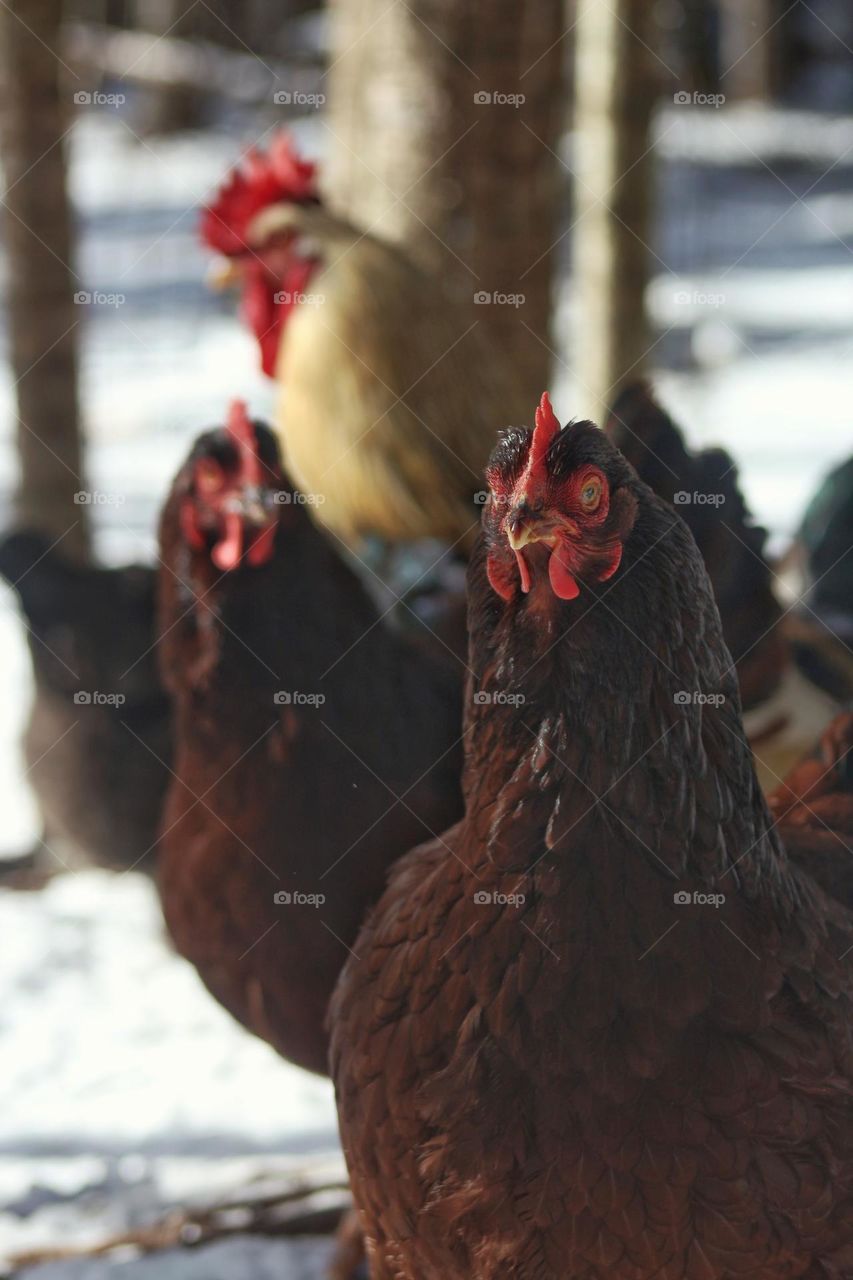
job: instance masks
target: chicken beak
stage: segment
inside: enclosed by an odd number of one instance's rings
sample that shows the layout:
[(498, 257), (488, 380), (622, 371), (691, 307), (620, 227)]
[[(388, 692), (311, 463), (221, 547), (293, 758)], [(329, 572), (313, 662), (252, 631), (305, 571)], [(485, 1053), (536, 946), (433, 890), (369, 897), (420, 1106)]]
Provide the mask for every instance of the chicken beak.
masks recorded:
[(237, 264), (227, 257), (219, 257), (212, 264), (208, 271), (206, 281), (209, 288), (218, 292), (234, 287), (240, 282), (240, 270)]
[(246, 486), (239, 495), (235, 495), (230, 505), (230, 510), (239, 515), (242, 520), (251, 526), (259, 528), (271, 523), (272, 519), (270, 512), (265, 505), (262, 490), (255, 486)]
[(547, 529), (538, 513), (531, 511), (526, 501), (522, 501), (511, 510), (506, 519), (505, 526), (506, 535), (512, 551), (517, 552), (530, 543), (541, 540), (547, 533)]
[(514, 552), (518, 552), (531, 543), (544, 542), (552, 546), (562, 536), (576, 537), (581, 534), (576, 522), (563, 514), (556, 519), (552, 513), (545, 511), (532, 511), (526, 506), (522, 504), (509, 513), (504, 526), (509, 545)]
[(245, 517), (249, 522), (258, 527), (265, 526), (270, 520), (270, 515), (263, 505), (260, 499), (254, 499), (246, 501), (244, 512)]
[(511, 517), (507, 524), (506, 532), (508, 541), (511, 548), (515, 552), (519, 551), (529, 543), (537, 540), (538, 535), (529, 523), (522, 518), (513, 522)]

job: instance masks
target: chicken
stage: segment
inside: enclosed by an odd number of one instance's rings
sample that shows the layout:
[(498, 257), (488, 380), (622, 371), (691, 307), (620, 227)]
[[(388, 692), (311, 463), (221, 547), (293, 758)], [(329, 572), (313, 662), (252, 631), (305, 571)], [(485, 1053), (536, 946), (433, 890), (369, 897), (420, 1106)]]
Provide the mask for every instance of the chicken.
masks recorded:
[(783, 611), (774, 593), (773, 576), (765, 556), (766, 531), (754, 523), (740, 491), (736, 466), (726, 450), (711, 447), (695, 454), (687, 448), (680, 428), (656, 401), (648, 385), (642, 382), (627, 386), (612, 404), (604, 430), (653, 491), (675, 505), (696, 540), (712, 583), (726, 643), (738, 663), (742, 702), (746, 708), (762, 700), (775, 686), (784, 662), (784, 649), (776, 627)]
[(344, 1147), (366, 1232), (372, 1280), (723, 1280), (853, 1276), (852, 917), (786, 861), (757, 782), (742, 727), (736, 680), (701, 557), (680, 516), (642, 483), (604, 434), (587, 422), (560, 428), (545, 397), (534, 429), (505, 432), (487, 471), (491, 496), (469, 570), (472, 681), (479, 694), (468, 702), (463, 820), (441, 838), (413, 851), (393, 868), (388, 888), (355, 942), (330, 1006), (331, 1054)]
[(680, 429), (657, 403), (647, 385), (639, 382), (621, 392), (611, 409), (606, 427), (607, 434), (656, 494), (673, 503), (695, 537), (711, 579), (727, 645), (735, 659), (747, 733), (754, 752), (757, 771), (765, 791), (772, 791), (812, 744), (844, 699), (853, 696), (853, 670), (839, 644), (832, 647), (811, 627), (782, 608), (776, 593), (777, 581), (765, 555), (766, 531), (754, 523), (740, 491), (735, 465), (728, 453), (716, 447), (693, 453), (687, 449)]
[(795, 542), (795, 550), (805, 582), (804, 606), (811, 617), (816, 617), (849, 648), (853, 643), (853, 572), (849, 553), (853, 545), (853, 456), (833, 469), (823, 481), (808, 507), (800, 525)]
[(833, 719), (811, 752), (792, 771), (767, 799), (788, 853), (816, 879), (826, 891), (853, 909), (853, 712), (844, 712)]
[(154, 570), (139, 566), (116, 568), (81, 566), (66, 559), (49, 538), (37, 532), (19, 531), (7, 535), (0, 544), (0, 572), (17, 594), (25, 620), (36, 690), (24, 741), (28, 780), (34, 789), (44, 824), (44, 843), (35, 856), (39, 868), (47, 873), (90, 863), (117, 869), (151, 870), (159, 815), (166, 788), (171, 747), (170, 705), (159, 678), (154, 651)]
[(327, 1072), (326, 1009), (329, 995), (367, 909), (383, 890), (387, 866), (414, 843), (440, 831), (461, 813), (461, 668), (454, 658), (436, 657), (416, 640), (390, 630), (327, 536), (312, 523), (307, 504), (282, 469), (274, 435), (235, 404), (227, 428), (201, 436), (174, 483), (161, 520), (160, 651), (163, 676), (175, 702), (175, 775), (167, 800), (158, 860), (158, 882), (167, 925), (178, 951), (195, 965), (212, 994), (238, 1019), (290, 1060), (315, 1072)]
[(278, 134), (264, 154), (252, 150), (202, 215), (201, 238), (231, 264), (222, 278), (238, 279), (243, 285), (243, 315), (258, 340), (263, 370), (279, 382), (277, 421), (289, 467), (303, 492), (322, 496), (316, 516), (350, 544), (373, 534), (390, 543), (430, 537), (467, 551), (476, 532), (478, 509), (474, 504), (497, 422), (510, 422), (525, 409), (508, 362), (488, 344), (478, 324), (478, 309), (461, 306), (444, 288), (441, 278), (418, 269), (401, 251), (331, 213), (317, 195), (314, 166), (300, 160), (286, 134)]

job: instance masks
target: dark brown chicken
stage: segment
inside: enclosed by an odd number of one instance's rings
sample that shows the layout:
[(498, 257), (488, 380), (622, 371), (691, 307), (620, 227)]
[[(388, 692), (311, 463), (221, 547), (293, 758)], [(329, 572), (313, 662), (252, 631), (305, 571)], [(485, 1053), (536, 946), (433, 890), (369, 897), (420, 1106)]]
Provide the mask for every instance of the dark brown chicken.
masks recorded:
[(739, 666), (742, 703), (746, 708), (763, 699), (776, 682), (783, 663), (783, 647), (775, 627), (783, 611), (774, 594), (772, 573), (765, 556), (766, 531), (754, 523), (740, 490), (737, 468), (731, 456), (720, 447), (690, 452), (679, 427), (657, 401), (647, 383), (640, 382), (623, 389), (611, 407), (605, 429), (611, 440), (655, 493), (674, 504), (696, 540), (713, 587), (727, 645)]
[(696, 540), (710, 576), (726, 642), (736, 664), (747, 735), (754, 752), (757, 773), (765, 791), (771, 792), (804, 754), (838, 708), (838, 701), (853, 696), (850, 664), (840, 644), (831, 645), (830, 637), (818, 634), (818, 627), (783, 611), (776, 594), (776, 578), (766, 556), (766, 531), (755, 523), (741, 493), (736, 466), (727, 451), (716, 447), (694, 452), (687, 447), (680, 429), (658, 403), (647, 385), (641, 382), (622, 390), (611, 409), (606, 427), (607, 434), (655, 493), (674, 504)]
[(794, 768), (784, 781), (768, 798), (768, 804), (789, 855), (814, 876), (825, 890), (849, 907), (853, 907), (853, 713), (845, 712), (833, 719), (810, 754)]
[(167, 782), (171, 743), (170, 703), (156, 671), (154, 619), (155, 573), (142, 565), (117, 568), (78, 565), (66, 559), (50, 539), (36, 532), (19, 531), (6, 536), (0, 544), (0, 572), (17, 593), (26, 625), (34, 676), (34, 698), (24, 742), (28, 779), (35, 791), (45, 828), (44, 845), (35, 855), (39, 870), (48, 873), (92, 862), (113, 868), (151, 871), (159, 817)]
[(159, 884), (168, 927), (179, 951), (195, 965), (208, 988), (234, 1016), (291, 1060), (318, 1073), (327, 1071), (325, 1013), (331, 990), (369, 905), (381, 894), (389, 864), (415, 842), (440, 831), (461, 813), (460, 667), (454, 658), (445, 662), (388, 628), (360, 584), (312, 518), (282, 468), (273, 435), (259, 424), (250, 424), (238, 404), (228, 428), (201, 436), (173, 485), (161, 521), (160, 646), (163, 675), (176, 703), (176, 780), (170, 788), (159, 857)]
[(469, 571), (471, 660), (478, 697), (471, 699), (464, 775), (465, 817), (454, 829), (397, 864), (386, 892), (355, 944), (331, 1004), (332, 1058), (345, 1149), (368, 1240), (372, 1280), (785, 1280), (840, 1280), (853, 1274), (852, 917), (788, 865), (757, 783), (741, 724), (737, 686), (708, 580), (694, 542), (676, 512), (642, 484), (601, 431), (584, 422), (560, 430), (545, 400), (534, 432), (507, 432), (488, 468), (491, 497)]
[(810, 502), (798, 529), (790, 555), (798, 566), (803, 586), (803, 611), (810, 620), (819, 619), (829, 632), (840, 639), (850, 652), (853, 641), (853, 581), (849, 552), (853, 543), (853, 457), (849, 457), (825, 477)]

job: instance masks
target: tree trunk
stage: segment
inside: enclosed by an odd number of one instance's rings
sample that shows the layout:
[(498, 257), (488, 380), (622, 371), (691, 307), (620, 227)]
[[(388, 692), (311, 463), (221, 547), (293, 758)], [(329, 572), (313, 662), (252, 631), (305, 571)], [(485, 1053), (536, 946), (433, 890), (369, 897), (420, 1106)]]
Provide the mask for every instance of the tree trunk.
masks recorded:
[[(188, 40), (205, 38), (211, 28), (217, 27), (216, 36), (228, 33), (216, 20), (212, 9), (206, 5), (188, 4), (181, 0), (135, 0), (133, 29), (151, 34), (151, 57), (157, 57), (158, 41), (163, 37)], [(195, 86), (179, 83), (159, 86), (155, 89), (149, 89), (142, 115), (142, 131), (149, 134), (168, 134), (201, 127), (203, 122), (205, 95)]]
[(721, 37), (721, 88), (728, 100), (747, 99), (767, 100), (771, 97), (773, 59), (778, 33), (775, 29), (772, 0), (722, 0), (720, 7)]
[(650, 209), (653, 169), (648, 130), (657, 86), (654, 58), (647, 46), (654, 44), (654, 33), (649, 31), (647, 0), (580, 0), (577, 30), (575, 139), (576, 143), (576, 217), (574, 251), (578, 323), (575, 366), (582, 412), (598, 421), (622, 384), (641, 375), (652, 342), (644, 303), (650, 259)]
[(556, 154), (567, 116), (565, 82), (567, 32), (563, 0), (525, 0), (524, 5), (495, 4), (493, 0), (416, 0), (388, 7), (387, 0), (331, 0), (333, 26), (328, 123), (333, 137), (326, 184), (332, 204), (357, 224), (400, 245), (427, 269), (445, 271), (448, 282), (467, 303), (484, 294), (491, 300), (477, 310), (477, 319), (493, 337), (497, 358), (511, 358), (526, 387), (528, 410), (549, 381), (551, 300), (558, 203), (563, 172)]
[(78, 327), (85, 309), (74, 305), (74, 291), (80, 286), (72, 268), (72, 225), (66, 178), (64, 134), (70, 124), (73, 89), (65, 86), (64, 69), (58, 55), (61, 0), (9, 0), (0, 7), (0, 46), (2, 50), (4, 95), (0, 108), (0, 135), (6, 183), (5, 216), (11, 361), (17, 398), (20, 483), (16, 503), (18, 521), (63, 537), (63, 550), (82, 557), (88, 548), (86, 507), (74, 503), (74, 494), (82, 489), (77, 356)]

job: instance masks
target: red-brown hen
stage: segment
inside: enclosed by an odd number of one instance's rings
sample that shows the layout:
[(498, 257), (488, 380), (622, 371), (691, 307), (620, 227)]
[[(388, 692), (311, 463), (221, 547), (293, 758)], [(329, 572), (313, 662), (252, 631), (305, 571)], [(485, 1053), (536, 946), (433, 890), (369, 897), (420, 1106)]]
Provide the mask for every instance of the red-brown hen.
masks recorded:
[(175, 705), (175, 759), (159, 850), (158, 879), (166, 920), (177, 949), (196, 966), (207, 987), (233, 1015), (292, 1061), (316, 1072), (327, 1072), (326, 1006), (333, 986), (368, 907), (379, 897), (392, 859), (453, 821), (460, 812), (460, 681), (456, 661), (446, 662), (386, 625), (358, 580), (310, 517), (308, 507), (283, 470), (273, 434), (234, 407), (228, 430), (212, 431), (200, 437), (174, 484), (161, 520), (160, 653), (163, 675)]
[(851, 1017), (853, 919), (786, 860), (760, 791), (743, 732), (735, 677), (702, 559), (678, 514), (644, 485), (602, 433), (587, 422), (559, 428), (545, 400), (535, 429), (506, 432), (488, 469), (491, 494), (469, 572), (472, 691), (464, 773), (465, 817), (454, 829), (403, 859), (354, 947), (331, 1004), (332, 1060), (345, 1150), (368, 1241), (372, 1280), (550, 1280), (836, 1280), (853, 1275), (853, 1129)]

